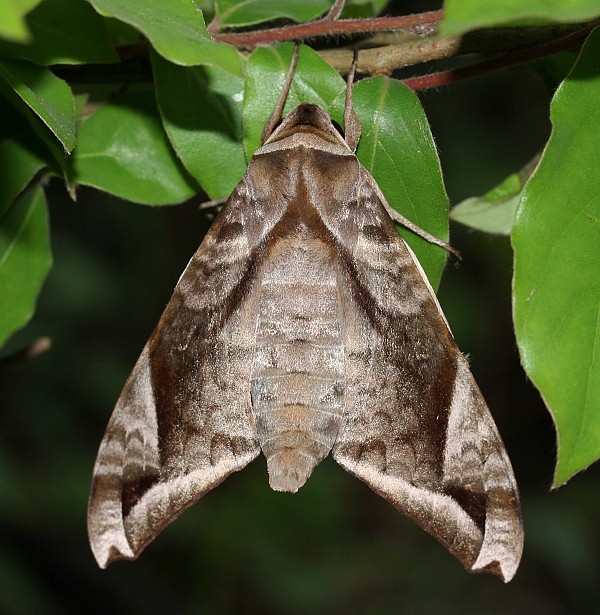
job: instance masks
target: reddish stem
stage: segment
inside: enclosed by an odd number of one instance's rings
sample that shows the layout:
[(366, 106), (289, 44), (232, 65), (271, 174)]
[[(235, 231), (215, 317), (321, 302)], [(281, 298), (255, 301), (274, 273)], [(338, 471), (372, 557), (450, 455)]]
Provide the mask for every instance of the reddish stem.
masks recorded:
[(380, 31), (412, 30), (427, 25), (433, 26), (443, 18), (443, 11), (439, 10), (404, 16), (346, 20), (335, 20), (323, 19), (318, 21), (272, 29), (259, 30), (248, 32), (232, 32), (220, 33), (213, 36), (214, 40), (231, 44), (240, 47), (253, 47), (260, 44), (266, 44), (283, 41), (303, 39), (340, 34), (361, 33)]
[(437, 73), (407, 79), (402, 82), (415, 91), (437, 87), (496, 70), (502, 69), (549, 55), (560, 51), (579, 48), (593, 29), (597, 26), (599, 22), (595, 22), (578, 31), (540, 46), (513, 52), (468, 66)]

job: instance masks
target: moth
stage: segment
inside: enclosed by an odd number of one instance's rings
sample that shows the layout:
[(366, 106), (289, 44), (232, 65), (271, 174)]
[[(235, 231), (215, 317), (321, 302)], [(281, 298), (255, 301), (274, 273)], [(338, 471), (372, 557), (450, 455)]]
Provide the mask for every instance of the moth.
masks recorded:
[(485, 402), (455, 342), (434, 293), (417, 259), (395, 230), (392, 211), (374, 179), (354, 155), (361, 129), (351, 103), (352, 73), (348, 80), (344, 137), (323, 109), (307, 102), (297, 107), (277, 126), (294, 72), (297, 47), (282, 96), (263, 134), (262, 145), (182, 275), (165, 310), (124, 387), (104, 435), (95, 464), (88, 513), (89, 538), (97, 563), (103, 568), (116, 559), (134, 559), (172, 521), (232, 473), (242, 469), (262, 452), (266, 456), (270, 487), (277, 491), (296, 492), (327, 454), (441, 542), (471, 572), (491, 572), (508, 582), (518, 567), (524, 541), (517, 488), (509, 458)]

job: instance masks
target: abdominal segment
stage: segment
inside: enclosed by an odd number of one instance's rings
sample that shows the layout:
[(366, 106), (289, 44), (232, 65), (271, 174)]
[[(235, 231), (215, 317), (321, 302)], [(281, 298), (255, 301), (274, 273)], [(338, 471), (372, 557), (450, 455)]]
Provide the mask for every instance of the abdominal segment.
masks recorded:
[(303, 485), (316, 465), (330, 452), (340, 429), (344, 402), (344, 351), (340, 319), (340, 307), (336, 269), (331, 262), (335, 257), (324, 242), (305, 233), (281, 239), (275, 244), (264, 264), (251, 385), (252, 403), (260, 445), (267, 459), (270, 486), (275, 490), (295, 492)]

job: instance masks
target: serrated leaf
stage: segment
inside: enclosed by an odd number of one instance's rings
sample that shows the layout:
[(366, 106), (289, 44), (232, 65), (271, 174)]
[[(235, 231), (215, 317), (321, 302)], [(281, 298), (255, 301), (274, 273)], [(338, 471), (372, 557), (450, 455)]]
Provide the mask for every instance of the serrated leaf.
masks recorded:
[(331, 0), (287, 0), (283, 2), (279, 0), (215, 0), (215, 7), (218, 22), (220, 26), (234, 26), (251, 25), (262, 22), (283, 18), (292, 20), (300, 23), (310, 21), (322, 15), (328, 11), (332, 4)]
[(471, 30), (487, 27), (513, 25), (532, 25), (562, 22), (578, 22), (588, 20), (600, 15), (600, 5), (597, 0), (446, 0), (444, 4), (444, 18), (440, 25), (440, 33), (445, 36), (454, 35)]
[(0, 5), (0, 37), (8, 40), (20, 42), (26, 42), (31, 39), (31, 35), (28, 29), (25, 20), (25, 16), (42, 0), (4, 0)]
[(0, 218), (0, 345), (4, 343), (10, 335), (27, 323), (33, 314), (37, 298), (52, 262), (49, 240), (48, 218), (43, 190), (38, 185), (28, 189), (15, 200), (12, 205)]
[(243, 148), (241, 114), (244, 83), (241, 78), (214, 67), (179, 67), (154, 54), (152, 60), (158, 101), (164, 126), (170, 141), (183, 164), (196, 179), (212, 200), (228, 196), (243, 176), (246, 169), (246, 161)]
[[(357, 151), (358, 158), (371, 173), (378, 183), (391, 207), (421, 228), (444, 240), (448, 239), (448, 198), (446, 194), (436, 149), (423, 108), (414, 92), (396, 80), (382, 77), (363, 79), (354, 86), (354, 105), (361, 121), (362, 135)], [(438, 287), (446, 259), (446, 253), (442, 248), (432, 245), (399, 225), (399, 231), (415, 253), (434, 288)]]
[[(394, 80), (379, 78), (362, 80), (354, 86), (354, 104), (362, 124), (362, 135), (357, 152), (359, 159), (374, 176), (391, 206), (419, 226), (445, 240), (448, 232), (448, 201), (443, 184), (437, 154), (424, 112), (414, 92)], [(284, 83), (293, 48), (289, 43), (273, 47), (258, 49), (249, 59), (243, 112), (244, 122), (244, 140), (248, 158), (260, 145), (260, 135), (274, 108)], [(311, 49), (301, 46), (297, 69), (284, 112), (288, 112), (302, 101), (320, 105), (342, 126), (345, 95), (345, 84), (342, 78)], [(439, 282), (445, 261), (445, 252), (402, 228), (402, 233), (417, 255), (434, 288)]]
[(554, 419), (558, 440), (558, 457), (554, 480), (555, 485), (561, 484), (600, 457), (600, 285), (597, 280), (600, 266), (600, 150), (597, 143), (600, 132), (600, 63), (600, 30), (596, 29), (588, 39), (573, 70), (557, 91), (551, 105), (552, 134), (538, 168), (526, 186), (515, 219), (512, 239), (514, 251), (513, 308), (517, 340), (524, 368), (542, 395)]
[(510, 235), (515, 214), (519, 201), (523, 183), (519, 174), (512, 174), (497, 186), (480, 197), (471, 197), (456, 205), (450, 212), (450, 218), (472, 228), (490, 233), (506, 235)]
[(88, 0), (100, 14), (118, 19), (133, 26), (145, 35), (158, 53), (168, 60), (181, 65), (200, 65), (217, 66), (235, 75), (242, 75), (242, 56), (231, 46), (213, 41), (207, 31), (201, 12), (193, 0)]
[(0, 59), (0, 80), (8, 87), (34, 112), (60, 142), (65, 152), (69, 154), (75, 145), (75, 136), (76, 132), (74, 102), (72, 93), (68, 85), (46, 68), (22, 61)]
[(215, 13), (215, 0), (196, 0), (196, 4), (198, 9), (202, 11), (204, 17), (205, 23), (210, 23), (214, 17)]
[(0, 41), (0, 54), (11, 58), (28, 60), (41, 65), (116, 62), (120, 58), (112, 47), (104, 21), (93, 9), (90, 5), (80, 0), (45, 0), (27, 15), (26, 22), (32, 38), (27, 44), (19, 44)]
[(178, 203), (188, 199), (197, 192), (197, 188), (174, 154), (162, 128), (159, 115), (152, 96), (145, 92), (133, 92), (117, 97), (80, 125), (78, 145), (72, 157), (74, 176), (77, 182), (97, 188), (136, 203), (155, 205)]

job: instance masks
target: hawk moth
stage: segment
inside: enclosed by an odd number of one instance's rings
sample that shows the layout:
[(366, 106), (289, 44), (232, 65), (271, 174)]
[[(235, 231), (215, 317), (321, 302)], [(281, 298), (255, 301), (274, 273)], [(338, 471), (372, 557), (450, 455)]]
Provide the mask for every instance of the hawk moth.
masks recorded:
[(327, 454), (435, 537), (471, 572), (490, 572), (510, 581), (519, 565), (523, 541), (518, 492), (511, 465), (488, 408), (451, 333), (436, 298), (418, 261), (397, 232), (391, 217), (395, 217), (375, 181), (354, 155), (361, 129), (351, 103), (352, 73), (348, 80), (344, 137), (321, 107), (303, 102), (276, 127), (290, 86), (297, 55), (297, 48), (280, 101), (263, 134), (263, 143), (181, 277), (166, 308), (121, 393), (98, 452), (89, 502), (88, 529), (92, 550), (101, 568), (118, 559), (135, 559), (166, 525), (226, 478), (264, 452), (271, 488), (295, 493)]

